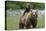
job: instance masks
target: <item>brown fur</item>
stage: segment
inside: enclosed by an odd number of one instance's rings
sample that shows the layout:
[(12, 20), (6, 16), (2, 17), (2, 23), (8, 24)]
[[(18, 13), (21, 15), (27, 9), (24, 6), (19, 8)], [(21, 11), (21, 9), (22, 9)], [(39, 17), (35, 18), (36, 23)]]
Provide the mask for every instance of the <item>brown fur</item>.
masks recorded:
[(27, 30), (28, 29), (32, 27), (30, 27), (32, 24), (33, 28), (36, 28), (37, 22), (37, 15), (35, 11), (35, 14), (32, 14), (34, 13), (30, 11), (30, 12), (27, 13), (26, 11), (25, 15), (20, 17), (19, 28), (23, 29), (25, 26)]
[[(31, 16), (31, 12), (27, 13), (26, 12), (24, 16), (21, 16), (20, 21), (20, 25), (19, 23), (20, 27), (20, 28), (24, 28), (25, 25), (26, 28), (30, 28), (31, 22), (30, 23), (30, 18), (29, 17)], [(22, 26), (24, 27), (21, 27)]]

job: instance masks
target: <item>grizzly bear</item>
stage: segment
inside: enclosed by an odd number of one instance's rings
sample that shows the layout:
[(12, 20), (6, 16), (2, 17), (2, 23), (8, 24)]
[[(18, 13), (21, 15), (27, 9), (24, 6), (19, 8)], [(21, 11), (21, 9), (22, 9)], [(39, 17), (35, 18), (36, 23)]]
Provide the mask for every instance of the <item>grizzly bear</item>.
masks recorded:
[(37, 22), (37, 13), (36, 12), (38, 11), (34, 12), (30, 10), (28, 13), (26, 11), (25, 15), (20, 17), (19, 28), (22, 29), (25, 27), (27, 29), (31, 28), (32, 25), (32, 28), (36, 28)]
[(22, 29), (25, 27), (27, 29), (32, 28), (36, 28), (37, 24), (37, 11), (32, 10), (32, 9), (29, 4), (27, 8), (26, 6), (26, 9), (23, 14), (20, 18), (19, 24), (19, 28)]
[[(30, 28), (31, 21), (30, 20), (31, 16), (31, 12), (27, 13), (26, 12), (24, 16), (21, 16), (19, 26), (21, 28), (27, 27), (25, 28)], [(29, 19), (29, 17), (30, 17), (30, 18)]]

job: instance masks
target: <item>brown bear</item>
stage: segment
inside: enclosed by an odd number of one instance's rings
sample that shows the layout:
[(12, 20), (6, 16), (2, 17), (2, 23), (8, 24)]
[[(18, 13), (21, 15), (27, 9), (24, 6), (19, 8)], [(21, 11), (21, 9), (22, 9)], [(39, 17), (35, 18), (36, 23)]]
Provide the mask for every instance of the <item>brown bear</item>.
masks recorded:
[(31, 28), (31, 25), (34, 29), (36, 27), (37, 23), (37, 10), (35, 13), (32, 9), (31, 11), (31, 8), (29, 4), (28, 6), (21, 17), (20, 18), (19, 24), (19, 28), (23, 29), (25, 26), (27, 30), (28, 29)]
[(26, 12), (24, 16), (21, 16), (19, 24), (19, 27), (22, 28), (27, 27), (25, 28), (30, 28), (31, 23), (30, 18), (31, 20), (31, 12), (27, 13)]
[(27, 13), (26, 11), (25, 15), (20, 17), (19, 28), (21, 28), (21, 29), (25, 27), (27, 28), (25, 29), (27, 29), (31, 28), (31, 24), (33, 29), (34, 28), (36, 28), (37, 22), (37, 10), (35, 13), (32, 9), (32, 12), (31, 10)]

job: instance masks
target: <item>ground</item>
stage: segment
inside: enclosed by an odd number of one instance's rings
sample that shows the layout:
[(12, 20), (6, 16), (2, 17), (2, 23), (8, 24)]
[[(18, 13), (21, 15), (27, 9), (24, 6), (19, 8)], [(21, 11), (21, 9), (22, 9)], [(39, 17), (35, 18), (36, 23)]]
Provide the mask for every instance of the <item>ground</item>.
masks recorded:
[[(20, 15), (15, 15), (17, 16), (7, 16), (6, 18), (7, 26), (7, 30), (14, 30), (19, 29), (19, 25)], [(38, 18), (37, 24), (37, 28), (44, 28), (45, 27), (44, 24), (45, 23), (44, 20), (44, 15), (40, 16)]]

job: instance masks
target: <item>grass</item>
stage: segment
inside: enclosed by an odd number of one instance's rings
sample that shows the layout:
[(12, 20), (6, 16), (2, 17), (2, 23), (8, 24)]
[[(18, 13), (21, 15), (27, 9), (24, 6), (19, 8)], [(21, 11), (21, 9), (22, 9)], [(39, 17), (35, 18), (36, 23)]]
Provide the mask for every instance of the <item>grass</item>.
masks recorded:
[(41, 17), (38, 17), (37, 27), (40, 28), (44, 28), (44, 16), (39, 16)]
[(10, 30), (17, 29), (19, 26), (18, 27), (19, 23), (19, 19), (18, 18), (20, 17), (16, 17), (8, 16), (7, 19), (7, 29)]
[[(7, 16), (6, 20), (7, 22), (7, 30), (12, 30), (19, 29), (19, 22), (20, 16), (18, 15), (16, 16)], [(37, 28), (44, 28), (44, 16), (39, 16), (38, 19), (37, 24)]]

